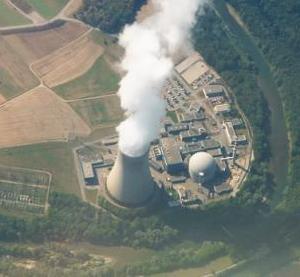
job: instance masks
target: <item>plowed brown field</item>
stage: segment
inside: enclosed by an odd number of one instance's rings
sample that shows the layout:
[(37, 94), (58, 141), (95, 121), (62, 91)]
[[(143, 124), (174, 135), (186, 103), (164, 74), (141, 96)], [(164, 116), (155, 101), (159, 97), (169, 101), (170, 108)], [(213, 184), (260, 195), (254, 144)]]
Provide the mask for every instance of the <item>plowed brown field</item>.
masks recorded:
[(58, 141), (71, 139), (75, 137), (81, 137), (88, 136), (91, 131), (87, 124), (77, 115), (68, 104), (64, 103), (62, 99), (57, 96), (54, 92), (49, 89), (42, 87), (38, 87), (0, 106), (0, 148), (10, 147), (52, 141)]
[(72, 80), (77, 78), (90, 69), (95, 62), (103, 52), (104, 50), (101, 46), (97, 45), (92, 39), (89, 34), (87, 34), (72, 42), (66, 46), (47, 56), (39, 60), (32, 65), (32, 68), (34, 71), (43, 81), (48, 87), (54, 87)]

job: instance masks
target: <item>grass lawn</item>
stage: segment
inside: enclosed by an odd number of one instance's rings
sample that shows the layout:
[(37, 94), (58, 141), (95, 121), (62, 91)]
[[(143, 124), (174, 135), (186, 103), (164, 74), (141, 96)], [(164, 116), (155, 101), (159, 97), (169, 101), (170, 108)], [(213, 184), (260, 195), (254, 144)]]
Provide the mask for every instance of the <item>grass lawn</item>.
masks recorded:
[[(7, 71), (0, 67), (0, 94), (1, 94), (7, 99), (9, 99), (19, 94), (22, 90), (23, 89), (19, 87), (13, 79), (8, 73)], [(0, 5), (1, 6), (1, 3)], [(1, 7), (0, 8), (1, 10)]]
[(123, 113), (120, 107), (119, 99), (117, 95), (109, 97), (103, 99), (85, 100), (80, 101), (71, 103), (72, 108), (93, 128), (101, 126), (104, 124), (115, 124), (119, 123), (122, 119)]
[(178, 123), (178, 119), (177, 114), (175, 111), (168, 111), (167, 114), (168, 117), (172, 119), (174, 123)]
[(18, 25), (27, 24), (31, 23), (31, 21), (20, 14), (12, 8), (5, 3), (4, 0), (1, 0), (0, 3), (0, 27), (10, 26), (14, 26)]
[(85, 189), (85, 194), (88, 201), (95, 204), (97, 203), (97, 196), (98, 190), (96, 189)]
[(57, 15), (63, 8), (68, 2), (68, 0), (27, 0), (27, 1), (37, 12), (41, 14), (44, 18), (49, 19)]
[(72, 149), (70, 145), (66, 143), (48, 143), (46, 144), (42, 144), (5, 149), (0, 150), (0, 163), (4, 165), (30, 168), (48, 171), (53, 174), (53, 177), (51, 185), (51, 190), (75, 194), (81, 196), (74, 164)]
[(54, 89), (59, 95), (66, 99), (75, 99), (103, 95), (110, 94), (118, 90), (119, 77), (110, 67), (103, 56), (98, 59), (90, 70), (86, 73), (80, 77), (65, 84), (59, 86)]

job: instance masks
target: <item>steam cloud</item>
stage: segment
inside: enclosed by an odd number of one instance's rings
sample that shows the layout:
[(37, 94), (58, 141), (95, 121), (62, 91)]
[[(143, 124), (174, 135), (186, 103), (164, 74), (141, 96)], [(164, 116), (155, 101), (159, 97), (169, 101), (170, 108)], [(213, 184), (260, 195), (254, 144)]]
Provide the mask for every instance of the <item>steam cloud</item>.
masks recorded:
[(127, 118), (116, 128), (119, 133), (119, 146), (121, 151), (128, 156), (135, 157), (143, 155), (148, 149), (151, 141), (159, 136), (160, 121), (165, 114), (165, 104), (161, 96), (161, 90), (164, 83), (171, 74), (173, 66), (172, 56), (178, 51), (190, 46), (190, 31), (195, 21), (196, 14), (200, 5), (204, 3), (204, 0), (153, 0), (155, 10), (154, 14), (149, 17), (141, 23), (135, 23), (126, 27), (120, 37), (120, 43), (125, 49), (125, 56), (120, 66), (125, 70), (126, 74), (120, 83), (120, 89), (118, 93), (121, 100), (121, 107), (125, 110)]

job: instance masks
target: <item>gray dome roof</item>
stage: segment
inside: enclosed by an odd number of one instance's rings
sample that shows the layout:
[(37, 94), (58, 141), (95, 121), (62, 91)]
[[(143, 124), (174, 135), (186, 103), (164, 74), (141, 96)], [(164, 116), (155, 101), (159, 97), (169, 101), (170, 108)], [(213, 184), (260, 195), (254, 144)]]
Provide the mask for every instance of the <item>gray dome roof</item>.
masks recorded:
[(191, 177), (195, 182), (202, 183), (208, 182), (212, 180), (215, 176), (217, 169), (217, 165), (215, 160), (209, 153), (205, 152), (198, 152), (191, 157), (189, 161), (189, 172)]

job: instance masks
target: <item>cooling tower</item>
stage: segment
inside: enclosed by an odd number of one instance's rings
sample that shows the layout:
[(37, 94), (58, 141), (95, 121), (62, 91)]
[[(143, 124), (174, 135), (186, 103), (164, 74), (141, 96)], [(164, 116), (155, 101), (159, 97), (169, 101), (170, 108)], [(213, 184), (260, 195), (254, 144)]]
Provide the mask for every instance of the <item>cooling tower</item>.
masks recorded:
[(119, 151), (117, 158), (113, 167), (107, 179), (106, 187), (106, 191), (109, 197), (115, 202), (120, 205), (128, 207), (137, 207), (146, 205), (149, 200), (151, 199), (155, 192), (155, 186), (150, 172), (148, 160), (148, 152), (144, 155), (140, 157), (131, 157), (126, 155)]

